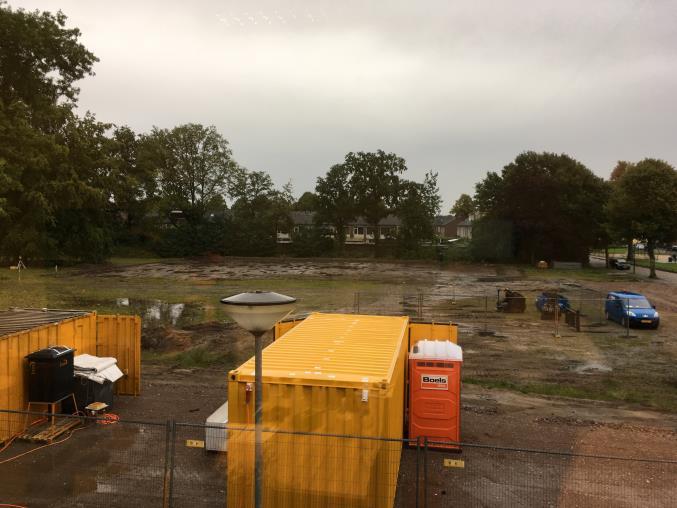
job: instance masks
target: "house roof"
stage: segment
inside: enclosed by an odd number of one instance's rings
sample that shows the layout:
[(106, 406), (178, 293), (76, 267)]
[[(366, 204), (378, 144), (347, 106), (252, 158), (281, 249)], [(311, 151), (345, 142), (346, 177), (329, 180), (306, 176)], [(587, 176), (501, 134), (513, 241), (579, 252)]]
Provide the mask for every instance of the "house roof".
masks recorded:
[[(401, 226), (401, 219), (393, 214), (389, 214), (388, 216), (380, 220), (378, 224), (380, 226)], [(351, 225), (362, 226), (368, 226), (370, 225), (365, 217), (360, 216), (350, 223)]]
[(13, 308), (5, 311), (0, 311), (0, 337), (28, 330), (49, 324), (57, 323), (69, 319), (87, 315), (92, 313), (88, 311), (68, 310), (40, 309), (23, 309)]
[[(315, 224), (315, 212), (307, 211), (293, 211), (288, 214), (294, 225), (311, 225)], [(393, 214), (390, 214), (379, 222), (379, 226), (401, 226), (401, 219)], [(356, 218), (348, 223), (349, 226), (368, 226), (370, 225), (364, 217), (361, 216)]]
[(289, 214), (291, 220), (294, 225), (313, 225), (315, 217), (315, 212), (309, 211), (291, 211)]
[(461, 221), (460, 217), (458, 217), (454, 215), (439, 215), (441, 216), (436, 216), (434, 219), (434, 225), (437, 226), (446, 226), (451, 223), (455, 221)]

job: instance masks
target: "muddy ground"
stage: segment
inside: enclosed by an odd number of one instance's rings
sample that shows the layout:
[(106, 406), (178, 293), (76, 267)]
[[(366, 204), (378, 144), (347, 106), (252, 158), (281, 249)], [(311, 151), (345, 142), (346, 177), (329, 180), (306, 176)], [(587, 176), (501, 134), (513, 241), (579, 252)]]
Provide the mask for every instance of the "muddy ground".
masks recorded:
[[(210, 263), (191, 261), (78, 269), (55, 281), (45, 276), (40, 296), (49, 302), (57, 298), (80, 299), (105, 308), (140, 313), (144, 318), (144, 359), (141, 397), (118, 397), (114, 411), (126, 420), (154, 421), (160, 425), (92, 426), (74, 434), (69, 441), (0, 466), (0, 501), (35, 506), (78, 505), (65, 499), (80, 499), (83, 507), (91, 504), (129, 506), (146, 506), (157, 502), (157, 489), (161, 487), (165, 421), (200, 423), (226, 400), (226, 373), (247, 359), (253, 349), (252, 337), (222, 320), (217, 297), (252, 287), (264, 287), (301, 297), (298, 312), (325, 310), (399, 314), (458, 323), (465, 356), (462, 398), (462, 441), (496, 448), (466, 447), (462, 453), (465, 469), (443, 467), (442, 459), (457, 456), (446, 452), (428, 451), (426, 493), (419, 481), (419, 496), (426, 495), (430, 506), (671, 506), (677, 495), (677, 465), (565, 457), (502, 449), (521, 448), (652, 459), (677, 460), (677, 311), (674, 280), (650, 281), (644, 277), (610, 271), (542, 272), (522, 267), (472, 266), (440, 267), (431, 264), (328, 260), (225, 259)], [(177, 432), (176, 506), (213, 506), (224, 500), (223, 458), (184, 446), (187, 439), (202, 439), (203, 429), (184, 425)], [(642, 290), (663, 314), (660, 330), (627, 330), (604, 319), (602, 298), (611, 289)], [(532, 305), (538, 292), (547, 289), (561, 291), (583, 315), (580, 333), (560, 321), (543, 320)], [(398, 484), (398, 506), (413, 506), (416, 478), (423, 479), (421, 456), (405, 449)], [(504, 286), (523, 292), (527, 300), (526, 314), (504, 314), (495, 312), (496, 290)], [(29, 445), (16, 444), (13, 455)]]

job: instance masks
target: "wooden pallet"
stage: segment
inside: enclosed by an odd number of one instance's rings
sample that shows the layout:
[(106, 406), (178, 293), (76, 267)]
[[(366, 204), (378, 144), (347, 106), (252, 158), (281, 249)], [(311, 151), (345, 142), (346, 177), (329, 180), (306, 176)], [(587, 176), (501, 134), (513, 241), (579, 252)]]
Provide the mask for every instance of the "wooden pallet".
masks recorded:
[(18, 439), (31, 442), (40, 443), (51, 443), (60, 436), (78, 426), (83, 422), (78, 418), (63, 418), (61, 419), (57, 419), (54, 424), (46, 423), (28, 429), (22, 434), (18, 436)]

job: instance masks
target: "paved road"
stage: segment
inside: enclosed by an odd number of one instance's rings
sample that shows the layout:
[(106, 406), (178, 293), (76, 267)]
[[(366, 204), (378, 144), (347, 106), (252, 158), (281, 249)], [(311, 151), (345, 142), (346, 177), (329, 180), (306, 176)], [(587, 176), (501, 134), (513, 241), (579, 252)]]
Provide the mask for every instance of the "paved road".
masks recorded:
[[(677, 285), (677, 273), (663, 271), (657, 270), (657, 274), (658, 278), (661, 282), (666, 283), (672, 285)], [(596, 256), (591, 256), (590, 259), (591, 266), (596, 267), (602, 267), (606, 264), (604, 258), (594, 257)], [(649, 273), (649, 269), (643, 267), (637, 266), (635, 275), (641, 278), (644, 277), (648, 279)], [(630, 271), (632, 272), (632, 268)]]

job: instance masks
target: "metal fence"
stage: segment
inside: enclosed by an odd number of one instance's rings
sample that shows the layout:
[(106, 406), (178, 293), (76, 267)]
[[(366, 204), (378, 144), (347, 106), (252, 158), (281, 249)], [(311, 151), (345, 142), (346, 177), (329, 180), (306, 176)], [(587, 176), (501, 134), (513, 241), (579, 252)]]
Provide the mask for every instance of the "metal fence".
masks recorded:
[[(671, 506), (677, 498), (677, 461), (605, 456), (545, 450), (532, 450), (471, 443), (457, 443), (459, 451), (435, 449), (454, 444), (420, 439), (416, 441), (384, 439), (354, 436), (264, 431), (264, 506), (352, 507), (543, 506)], [(163, 423), (120, 421), (60, 415), (58, 419), (81, 419), (81, 424), (48, 444), (27, 443), (15, 437), (0, 447), (0, 506), (163, 507), (235, 507), (252, 505), (252, 481), (253, 433), (251, 429), (228, 427), (228, 453), (207, 452), (203, 446), (207, 429), (223, 435), (224, 428), (169, 421)], [(18, 419), (28, 424), (45, 419), (44, 414), (0, 410), (0, 427)]]
[[(336, 312), (389, 315), (405, 315), (415, 320), (458, 323), (462, 331), (484, 335), (521, 330), (528, 325), (537, 325), (539, 331), (558, 336), (576, 333), (589, 333), (614, 337), (624, 336), (630, 337), (639, 329), (653, 329), (655, 324), (649, 321), (617, 319), (613, 312), (609, 313), (610, 305), (607, 295), (597, 291), (570, 287), (556, 287), (543, 290), (530, 288), (513, 290), (498, 288), (477, 292), (431, 291), (373, 292), (363, 291), (354, 293), (353, 307), (332, 309)], [(622, 301), (627, 305), (631, 301)]]

